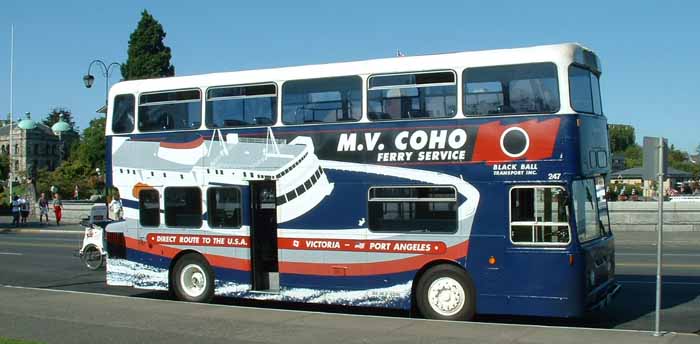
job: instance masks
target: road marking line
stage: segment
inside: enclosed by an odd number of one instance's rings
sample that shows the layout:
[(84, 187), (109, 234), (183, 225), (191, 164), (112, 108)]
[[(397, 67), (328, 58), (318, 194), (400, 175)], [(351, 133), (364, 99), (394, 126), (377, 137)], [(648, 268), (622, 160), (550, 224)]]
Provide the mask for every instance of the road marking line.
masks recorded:
[(42, 247), (65, 248), (73, 248), (78, 249), (80, 245), (78, 244), (73, 245), (59, 244), (46, 244), (26, 243), (16, 242), (0, 241), (0, 246), (4, 246), (35, 247)]
[(8, 252), (0, 252), (0, 255), (7, 255), (20, 256), (24, 255), (22, 253)]
[[(624, 267), (655, 267), (658, 265), (655, 263), (616, 263), (615, 265), (619, 267), (621, 266)], [(696, 269), (700, 269), (700, 264), (662, 264), (663, 267), (670, 268), (679, 268)]]
[[(134, 299), (157, 302), (174, 303), (196, 306), (234, 308), (244, 310), (254, 309), (263, 311), (299, 313), (329, 316), (352, 317), (375, 318), (401, 320), (408, 320), (418, 322), (442, 322), (463, 324), (466, 322), (460, 321), (456, 321), (394, 317), (388, 316), (366, 315), (339, 313), (332, 313), (316, 311), (293, 310), (247, 306), (195, 303), (189, 303), (181, 301), (143, 298), (138, 298), (130, 296), (117, 295), (57, 289), (51, 289), (31, 287), (26, 287), (0, 284), (0, 288), (40, 291), (84, 295), (88, 295), (104, 297)], [(596, 331), (604, 331), (653, 334), (653, 331), (645, 330), (613, 329), (561, 326), (533, 325), (502, 323), (471, 322), (469, 324), (477, 324), (487, 326), (522, 327), (529, 328), (558, 329)], [(670, 333), (682, 335), (690, 335), (685, 333), (670, 332)]]
[[(700, 282), (676, 282), (668, 281), (666, 282), (662, 282), (663, 284), (676, 285), (700, 285)], [(619, 283), (638, 284), (656, 284), (656, 281), (621, 281), (620, 279)]]
[[(654, 253), (617, 253), (614, 255), (619, 256), (652, 256), (656, 257), (657, 255)], [(700, 254), (691, 254), (671, 253), (664, 253), (663, 256), (668, 256), (689, 257), (700, 257)]]

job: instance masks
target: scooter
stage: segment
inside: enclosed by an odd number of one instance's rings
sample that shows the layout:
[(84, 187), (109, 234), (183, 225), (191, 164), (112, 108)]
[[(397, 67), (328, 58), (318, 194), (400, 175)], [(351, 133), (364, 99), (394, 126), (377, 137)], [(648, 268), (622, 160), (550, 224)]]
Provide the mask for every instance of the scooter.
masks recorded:
[(108, 223), (113, 222), (107, 216), (107, 207), (103, 204), (96, 204), (92, 206), (88, 217), (83, 219), (81, 223), (85, 229), (82, 245), (78, 253), (84, 265), (91, 270), (97, 270), (104, 266), (107, 253), (104, 238), (104, 229)]
[(84, 265), (91, 270), (98, 270), (104, 265), (107, 253), (103, 244), (104, 228), (95, 224), (84, 223), (85, 231), (81, 249), (79, 251), (79, 255)]

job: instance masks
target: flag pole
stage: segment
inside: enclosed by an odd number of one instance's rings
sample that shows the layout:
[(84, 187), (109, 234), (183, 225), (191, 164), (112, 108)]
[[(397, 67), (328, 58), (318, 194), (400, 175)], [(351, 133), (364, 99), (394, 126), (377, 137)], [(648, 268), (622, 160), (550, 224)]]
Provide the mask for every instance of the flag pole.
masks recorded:
[(13, 143), (13, 81), (14, 59), (14, 26), (15, 25), (11, 24), (11, 32), (10, 63), (10, 98), (9, 129), (9, 143), (8, 156), (9, 164), (8, 169), (9, 193), (10, 203), (12, 202), (13, 192), (13, 168), (14, 166), (12, 157)]

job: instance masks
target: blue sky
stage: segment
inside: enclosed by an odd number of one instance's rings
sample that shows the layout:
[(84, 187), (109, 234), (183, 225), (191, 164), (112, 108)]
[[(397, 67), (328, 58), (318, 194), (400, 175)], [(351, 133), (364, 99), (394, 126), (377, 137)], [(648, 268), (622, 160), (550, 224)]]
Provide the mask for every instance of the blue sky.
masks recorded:
[[(34, 118), (42, 118), (55, 106), (70, 108), (81, 130), (86, 127), (104, 101), (104, 77), (97, 76), (92, 90), (83, 86), (82, 77), (93, 59), (125, 62), (129, 34), (134, 30), (144, 8), (153, 14), (167, 32), (166, 43), (172, 50), (176, 75), (343, 61), (393, 56), (398, 48), (407, 55), (517, 47), (566, 42), (580, 42), (597, 52), (603, 63), (602, 89), (604, 108), (610, 122), (636, 126), (638, 143), (645, 136), (665, 136), (680, 149), (693, 150), (700, 144), (700, 68), (698, 64), (700, 53), (700, 1), (584, 1), (575, 3), (563, 1), (362, 1), (268, 1), (246, 2), (224, 1), (24, 1), (0, 2), (0, 113), (3, 118), (9, 112), (10, 24), (15, 24), (14, 114), (31, 112)], [(117, 82), (122, 75), (116, 72), (111, 82)]]

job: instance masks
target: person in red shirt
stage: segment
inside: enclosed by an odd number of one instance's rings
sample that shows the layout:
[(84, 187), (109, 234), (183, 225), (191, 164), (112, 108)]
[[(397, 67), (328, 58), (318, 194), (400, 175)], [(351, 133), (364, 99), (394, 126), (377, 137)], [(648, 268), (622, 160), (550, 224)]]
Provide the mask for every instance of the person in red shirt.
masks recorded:
[(55, 193), (52, 205), (54, 209), (56, 220), (56, 226), (60, 225), (60, 223), (62, 216), (62, 211), (63, 207), (62, 202), (60, 199), (60, 195), (57, 193)]

